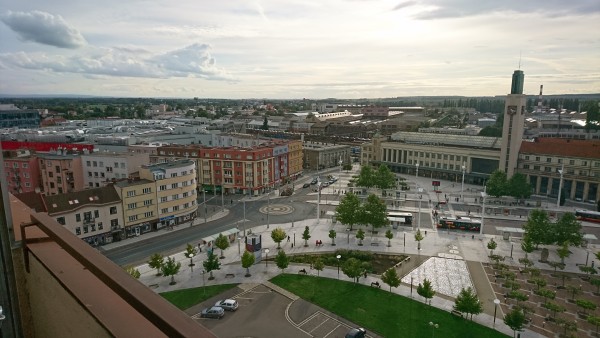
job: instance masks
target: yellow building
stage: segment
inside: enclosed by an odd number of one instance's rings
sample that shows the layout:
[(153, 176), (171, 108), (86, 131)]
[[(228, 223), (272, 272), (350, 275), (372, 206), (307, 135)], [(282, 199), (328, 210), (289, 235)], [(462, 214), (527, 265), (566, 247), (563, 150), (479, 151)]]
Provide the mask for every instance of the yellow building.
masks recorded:
[(289, 177), (293, 179), (298, 176), (302, 172), (303, 156), (303, 144), (301, 140), (289, 140), (288, 143), (288, 157)]

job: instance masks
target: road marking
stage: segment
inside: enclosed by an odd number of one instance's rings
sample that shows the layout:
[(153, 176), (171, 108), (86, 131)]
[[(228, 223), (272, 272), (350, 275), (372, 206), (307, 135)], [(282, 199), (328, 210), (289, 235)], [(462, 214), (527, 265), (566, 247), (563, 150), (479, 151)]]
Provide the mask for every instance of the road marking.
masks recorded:
[(331, 334), (341, 326), (339, 323), (335, 328), (325, 335), (323, 338), (325, 338), (329, 336)]

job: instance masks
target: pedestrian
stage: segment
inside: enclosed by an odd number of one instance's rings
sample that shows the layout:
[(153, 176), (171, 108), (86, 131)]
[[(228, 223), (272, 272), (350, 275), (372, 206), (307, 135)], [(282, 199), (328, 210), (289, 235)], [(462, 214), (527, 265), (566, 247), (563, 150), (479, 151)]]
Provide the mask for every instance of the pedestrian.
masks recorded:
[(364, 278), (367, 278), (367, 273), (368, 272), (364, 271)]
[(287, 236), (287, 242), (290, 242), (290, 236)]

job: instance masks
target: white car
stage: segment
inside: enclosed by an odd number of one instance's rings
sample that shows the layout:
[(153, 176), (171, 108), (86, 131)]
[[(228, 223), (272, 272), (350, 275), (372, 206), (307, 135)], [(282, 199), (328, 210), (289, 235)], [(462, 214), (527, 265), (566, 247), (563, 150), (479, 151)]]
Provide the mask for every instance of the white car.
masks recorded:
[(223, 308), (224, 310), (231, 311), (236, 311), (239, 306), (238, 302), (236, 300), (230, 299), (226, 299), (224, 300), (220, 300), (215, 303), (215, 306)]

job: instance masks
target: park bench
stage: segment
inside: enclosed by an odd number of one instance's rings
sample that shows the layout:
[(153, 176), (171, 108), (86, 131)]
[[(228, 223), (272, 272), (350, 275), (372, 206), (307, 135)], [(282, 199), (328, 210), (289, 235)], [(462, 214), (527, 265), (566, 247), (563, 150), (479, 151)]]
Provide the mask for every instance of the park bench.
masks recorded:
[(225, 278), (234, 278), (235, 276), (235, 274), (231, 273), (227, 273), (225, 276)]
[(452, 310), (451, 313), (451, 315), (458, 316), (462, 318), (463, 316), (462, 312), (461, 312), (457, 310)]
[(302, 268), (304, 269), (299, 270), (298, 273), (299, 274), (305, 274), (306, 276), (307, 272), (306, 269)]
[(370, 286), (373, 287), (381, 288), (379, 287), (381, 287), (378, 281), (374, 282), (371, 282)]

